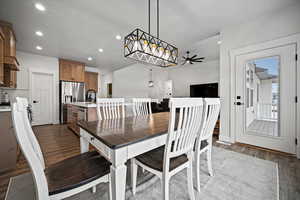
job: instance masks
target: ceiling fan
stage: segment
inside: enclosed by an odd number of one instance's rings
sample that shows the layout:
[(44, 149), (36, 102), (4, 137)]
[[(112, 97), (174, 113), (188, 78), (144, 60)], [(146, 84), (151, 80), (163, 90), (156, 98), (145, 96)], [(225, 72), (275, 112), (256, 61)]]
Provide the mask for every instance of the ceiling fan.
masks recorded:
[(189, 57), (189, 53), (191, 52), (187, 51), (186, 53), (187, 55), (182, 57), (184, 60), (185, 61), (181, 64), (183, 65), (187, 63), (192, 64), (194, 64), (196, 62), (203, 62), (203, 59), (206, 57), (198, 57), (197, 59), (197, 55), (195, 55), (191, 57)]

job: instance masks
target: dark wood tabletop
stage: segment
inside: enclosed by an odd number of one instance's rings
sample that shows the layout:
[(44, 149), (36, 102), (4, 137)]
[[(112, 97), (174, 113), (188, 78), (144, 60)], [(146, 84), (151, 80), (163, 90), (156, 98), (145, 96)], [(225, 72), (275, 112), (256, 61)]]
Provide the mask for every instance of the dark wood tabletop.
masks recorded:
[(154, 137), (164, 134), (168, 133), (169, 112), (163, 112), (161, 113), (157, 113), (145, 116), (130, 117), (126, 117), (121, 119), (114, 119), (95, 121), (79, 121), (78, 123), (79, 127), (83, 129), (96, 138), (112, 149), (116, 149)]

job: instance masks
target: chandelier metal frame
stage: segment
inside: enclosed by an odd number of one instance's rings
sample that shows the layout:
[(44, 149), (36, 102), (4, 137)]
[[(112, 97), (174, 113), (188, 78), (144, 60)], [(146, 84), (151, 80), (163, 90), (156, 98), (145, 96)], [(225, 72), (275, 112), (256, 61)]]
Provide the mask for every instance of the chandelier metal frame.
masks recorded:
[(162, 67), (174, 66), (178, 64), (178, 48), (160, 39), (159, 38), (159, 0), (157, 0), (157, 35), (156, 37), (150, 34), (150, 0), (148, 0), (148, 33), (138, 28), (133, 31), (124, 38), (124, 57), (136, 60), (141, 62), (150, 64)]

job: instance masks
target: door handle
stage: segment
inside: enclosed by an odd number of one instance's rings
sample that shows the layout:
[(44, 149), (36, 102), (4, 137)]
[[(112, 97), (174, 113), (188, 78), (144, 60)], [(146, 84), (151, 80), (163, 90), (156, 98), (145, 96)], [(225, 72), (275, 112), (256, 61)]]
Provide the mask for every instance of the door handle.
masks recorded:
[(39, 101), (33, 100), (33, 103), (39, 103)]
[(244, 103), (240, 102), (234, 102), (234, 105), (240, 106), (245, 104)]

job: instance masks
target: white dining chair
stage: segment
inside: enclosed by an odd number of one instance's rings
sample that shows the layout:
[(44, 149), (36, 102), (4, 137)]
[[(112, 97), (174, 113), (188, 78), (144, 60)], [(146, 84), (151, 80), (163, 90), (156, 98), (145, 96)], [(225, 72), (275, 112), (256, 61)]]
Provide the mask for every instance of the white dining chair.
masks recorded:
[(136, 190), (137, 168), (139, 166), (148, 171), (156, 175), (160, 178), (162, 183), (163, 197), (164, 200), (169, 200), (169, 182), (171, 177), (186, 168), (187, 172), (188, 190), (190, 199), (194, 200), (195, 198), (193, 186), (193, 171), (192, 167), (193, 161), (193, 150), (196, 138), (202, 124), (204, 105), (202, 98), (172, 98), (170, 101), (171, 109), (166, 145), (150, 151), (131, 159), (132, 181), (132, 191), (135, 196)]
[(213, 176), (212, 161), (212, 141), (213, 133), (216, 122), (217, 122), (220, 111), (220, 99), (218, 98), (205, 98), (204, 100), (205, 108), (204, 113), (205, 117), (203, 121), (203, 125), (200, 131), (199, 132), (196, 142), (195, 151), (195, 155), (194, 153), (196, 164), (196, 171), (197, 189), (200, 193), (200, 155), (205, 152), (207, 153), (207, 164), (210, 177), (211, 176)]
[(28, 105), (28, 101), (21, 98), (17, 98), (17, 102), (12, 104), (12, 119), (16, 137), (22, 151), (30, 167), (33, 177), (36, 193), (36, 200), (58, 200), (67, 198), (91, 188), (93, 192), (97, 192), (95, 186), (101, 183), (109, 182), (110, 164), (106, 159), (102, 157), (95, 151), (82, 154), (63, 160), (46, 168), (42, 152), (38, 142), (33, 132), (28, 119), (26, 105)]
[(134, 98), (132, 99), (133, 101), (133, 112), (134, 116), (145, 115), (147, 115), (152, 114), (151, 103), (151, 98)]
[(125, 99), (123, 98), (97, 98), (97, 115), (99, 120), (106, 119), (111, 119), (124, 118), (125, 116)]

